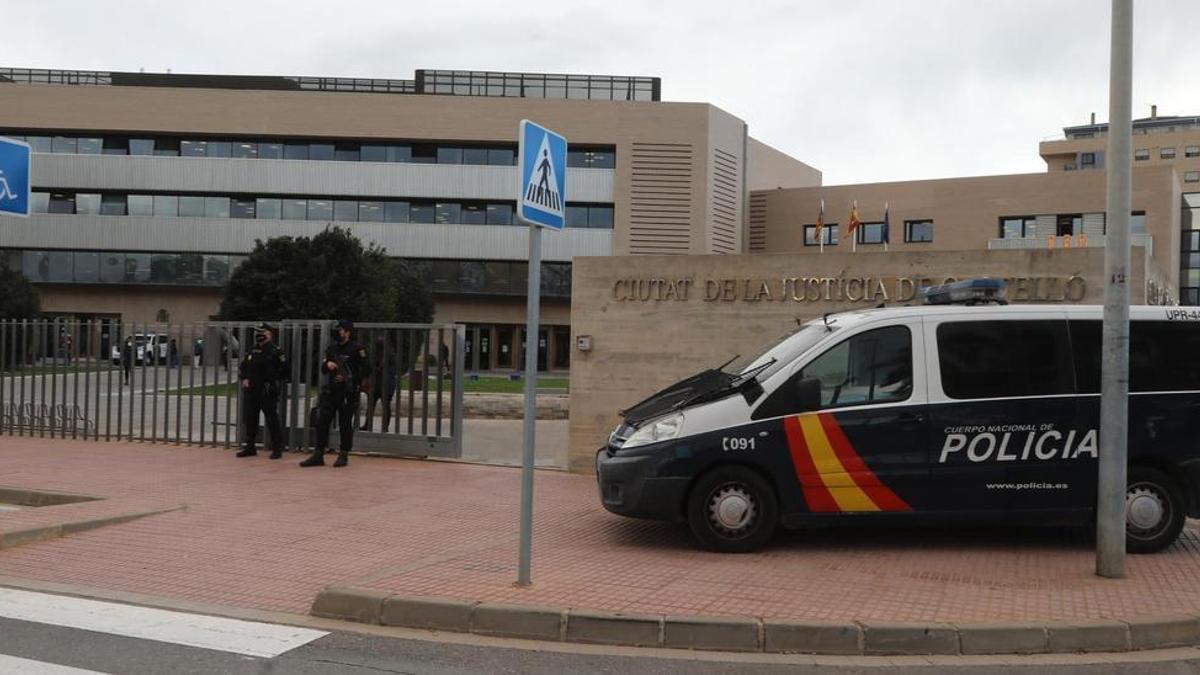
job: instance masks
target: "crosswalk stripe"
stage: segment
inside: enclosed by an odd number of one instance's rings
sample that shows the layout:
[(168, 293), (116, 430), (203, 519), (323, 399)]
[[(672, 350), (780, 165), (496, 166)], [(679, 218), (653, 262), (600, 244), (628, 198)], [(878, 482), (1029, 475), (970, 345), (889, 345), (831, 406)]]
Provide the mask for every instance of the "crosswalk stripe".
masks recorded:
[(7, 675), (105, 675), (97, 671), (81, 669), (21, 658), (0, 654), (0, 673)]
[(324, 636), (327, 632), (297, 627), (216, 617), (12, 589), (0, 588), (0, 617), (201, 648), (266, 658), (272, 658)]

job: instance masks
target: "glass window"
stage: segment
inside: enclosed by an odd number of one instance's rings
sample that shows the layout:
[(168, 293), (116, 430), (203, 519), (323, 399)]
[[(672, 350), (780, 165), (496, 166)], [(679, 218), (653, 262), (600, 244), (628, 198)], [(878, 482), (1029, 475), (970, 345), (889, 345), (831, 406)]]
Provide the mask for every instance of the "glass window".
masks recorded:
[(179, 215), (186, 217), (204, 217), (205, 213), (205, 198), (201, 196), (181, 196), (179, 203)]
[(309, 145), (306, 143), (287, 143), (284, 147), (284, 159), (288, 159), (305, 160), (309, 158)]
[(129, 216), (153, 216), (153, 197), (150, 195), (128, 195), (127, 200), (127, 212)]
[(1160, 149), (1160, 159), (1174, 159), (1176, 155), (1176, 151), (1174, 147), (1164, 147)]
[(1190, 145), (1185, 147), (1185, 157), (1200, 157), (1200, 146), (1196, 145)]
[(1196, 182), (1200, 182), (1200, 172), (1196, 171), (1188, 171), (1184, 173), (1184, 181), (1189, 183)]
[(460, 220), (461, 224), (480, 225), (486, 224), (486, 206), (483, 204), (475, 204), (469, 203), (463, 205), (460, 216)]
[(212, 218), (230, 218), (230, 198), (226, 197), (205, 197), (205, 217)]
[(72, 282), (73, 270), (73, 256), (71, 252), (59, 251), (25, 251), (22, 261), (23, 272), (26, 277), (36, 281), (53, 282)]
[(248, 198), (233, 198), (229, 200), (230, 204), (230, 217), (235, 218), (253, 219), (256, 215), (256, 200)]
[(602, 151), (598, 150), (589, 152), (590, 157), (589, 166), (593, 168), (598, 168), (611, 169), (615, 168), (615, 153), (608, 151)]
[(1080, 153), (1080, 165), (1086, 167), (1094, 167), (1096, 163), (1096, 154), (1093, 152)]
[(385, 162), (389, 160), (387, 156), (388, 150), (387, 146), (381, 145), (364, 145), (361, 146), (361, 161), (368, 162)]
[(441, 164), (463, 164), (463, 148), (446, 146), (437, 147), (436, 159), (436, 163)]
[(566, 227), (584, 228), (588, 227), (588, 207), (576, 205), (567, 204), (565, 213)]
[(614, 226), (614, 210), (612, 206), (591, 206), (589, 209), (589, 227), (594, 228), (612, 229)]
[(224, 283), (228, 280), (230, 271), (230, 256), (206, 255), (203, 260), (203, 282), (214, 285)]
[(255, 217), (259, 219), (279, 219), (281, 216), (282, 204), (282, 200), (278, 198), (257, 198), (255, 206)]
[(129, 282), (148, 282), (151, 278), (151, 254), (142, 254), (128, 253), (124, 255), (125, 265), (124, 281)]
[(129, 155), (146, 156), (154, 155), (154, 139), (132, 138), (128, 140)]
[(426, 224), (431, 224), (435, 222), (435, 212), (434, 205), (430, 203), (412, 203), (410, 210), (410, 222)]
[(180, 156), (180, 143), (178, 138), (158, 138), (155, 142), (154, 154), (158, 156)]
[(387, 161), (392, 162), (412, 162), (412, 147), (405, 145), (398, 145), (387, 147)]
[(128, 139), (119, 137), (104, 137), (102, 149), (102, 154), (111, 155), (125, 155), (129, 154), (128, 149)]
[(208, 141), (206, 156), (208, 157), (227, 158), (231, 157), (232, 150), (231, 143), (227, 141)]
[(188, 157), (202, 157), (206, 156), (207, 142), (203, 140), (182, 140), (180, 144), (180, 155)]
[(313, 160), (319, 160), (330, 161), (335, 159), (335, 146), (331, 143), (312, 143), (309, 147), (309, 152), (308, 159)]
[(101, 195), (98, 193), (76, 193), (75, 198), (75, 213), (80, 214), (98, 215), (101, 211)]
[(77, 139), (77, 150), (79, 154), (101, 154), (103, 147), (103, 139), (98, 137), (91, 138), (81, 138)]
[(173, 283), (177, 282), (179, 278), (178, 263), (178, 256), (175, 254), (152, 254), (150, 264), (150, 277), (149, 281), (152, 283)]
[(307, 200), (303, 199), (289, 199), (282, 199), (282, 218), (286, 220), (304, 220), (308, 219), (308, 207)]
[(325, 199), (308, 199), (308, 220), (320, 220), (329, 221), (333, 220), (333, 201)]
[[(838, 224), (826, 224), (822, 231), (822, 236), (825, 245), (837, 245), (839, 239)], [(816, 225), (806, 225), (804, 231), (804, 246), (819, 246), (816, 236)]]
[(438, 163), (438, 150), (437, 146), (430, 144), (417, 144), (410, 147), (410, 161), (414, 163)]
[(1130, 230), (1131, 234), (1144, 234), (1147, 232), (1146, 227), (1145, 212), (1134, 212), (1131, 214), (1130, 225)]
[(1148, 160), (1150, 155), (1149, 154), (1149, 149), (1136, 149), (1134, 152), (1134, 159), (1137, 161)]
[(929, 220), (920, 220), (918, 221), (905, 221), (905, 242), (933, 242), (933, 221)]
[(49, 194), (48, 213), (57, 214), (75, 214), (75, 198), (73, 193), (53, 192)]
[(880, 222), (863, 222), (858, 230), (859, 243), (868, 244), (881, 244), (883, 241), (883, 224)]
[(955, 399), (991, 398), (1069, 394), (1074, 392), (1074, 378), (1066, 321), (984, 321), (943, 323), (937, 327), (939, 361), (943, 389), (948, 396)]
[(47, 213), (49, 210), (49, 193), (43, 192), (32, 192), (30, 196), (31, 200), (30, 209), (32, 213)]
[(257, 158), (258, 154), (258, 143), (249, 141), (236, 141), (231, 144), (231, 156), (235, 158)]
[(175, 256), (177, 273), (176, 282), (181, 284), (196, 285), (203, 283), (204, 265), (204, 256), (199, 254), (181, 253)]
[(101, 215), (112, 215), (121, 216), (126, 215), (126, 196), (122, 194), (102, 194), (101, 201)]
[(357, 221), (358, 217), (358, 202), (354, 200), (334, 200), (334, 221), (349, 222)]
[(395, 223), (405, 223), (409, 222), (410, 212), (410, 204), (406, 201), (389, 201), (385, 203), (385, 218), (386, 222)]
[(258, 145), (258, 157), (261, 159), (283, 159), (283, 144), (275, 142), (260, 142)]
[[(488, 150), (485, 148), (464, 148), (462, 151), (462, 163), (469, 165), (484, 165), (488, 164)], [(441, 162), (440, 155), (439, 162)]]
[(77, 139), (72, 137), (57, 136), (52, 138), (51, 147), (51, 152), (58, 154), (75, 154), (77, 151)]
[(1001, 218), (1001, 237), (1006, 239), (1023, 238), (1034, 236), (1036, 220), (1033, 216), (1023, 216), (1021, 217), (1007, 217)]
[(358, 144), (342, 143), (336, 144), (334, 158), (337, 161), (360, 161), (360, 150)]
[[(1136, 392), (1159, 391), (1200, 391), (1200, 350), (1193, 348), (1200, 337), (1200, 325), (1191, 322), (1135, 321), (1130, 323), (1129, 365), (1130, 369), (1130, 390)], [(1098, 321), (1071, 321), (1071, 337), (1075, 352), (1076, 371), (1080, 393), (1098, 393), (1100, 389), (1102, 338), (1102, 324)]]
[(125, 281), (125, 255), (121, 253), (116, 253), (106, 252), (101, 255), (100, 260), (99, 281), (110, 283), (119, 283)]
[(513, 149), (505, 148), (488, 148), (487, 164), (495, 166), (514, 166), (516, 162), (516, 153)]
[(361, 222), (384, 222), (384, 205), (382, 201), (360, 201), (358, 204), (358, 220)]
[(461, 204), (454, 202), (438, 202), (435, 207), (436, 209), (436, 223), (441, 224), (455, 224), (461, 222)]
[(37, 153), (51, 153), (52, 142), (50, 137), (46, 136), (27, 136), (26, 141), (31, 147), (31, 151)]
[(514, 205), (506, 203), (488, 203), (486, 210), (487, 213), (486, 220), (487, 225), (513, 225)]
[(157, 217), (177, 217), (179, 214), (179, 197), (174, 195), (155, 195), (153, 198), (153, 215)]
[(91, 283), (99, 282), (99, 253), (95, 252), (75, 252), (73, 255), (73, 278), (74, 282)]

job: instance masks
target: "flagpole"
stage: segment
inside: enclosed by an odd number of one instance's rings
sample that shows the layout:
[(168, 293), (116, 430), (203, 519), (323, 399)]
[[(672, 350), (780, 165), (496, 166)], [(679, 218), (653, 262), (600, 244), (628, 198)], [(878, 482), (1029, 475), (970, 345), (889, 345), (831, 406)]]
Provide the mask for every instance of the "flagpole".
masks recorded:
[(887, 252), (889, 247), (890, 235), (890, 229), (889, 206), (888, 202), (885, 202), (884, 227), (883, 225), (884, 233), (883, 241), (884, 247), (884, 251)]

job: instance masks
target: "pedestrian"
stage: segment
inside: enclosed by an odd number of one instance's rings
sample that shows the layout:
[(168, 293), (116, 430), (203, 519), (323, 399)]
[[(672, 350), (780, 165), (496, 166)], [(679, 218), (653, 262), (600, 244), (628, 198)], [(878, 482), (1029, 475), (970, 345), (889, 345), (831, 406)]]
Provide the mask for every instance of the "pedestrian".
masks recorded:
[(300, 463), (301, 467), (320, 466), (324, 464), (323, 456), (328, 446), (330, 427), (336, 416), (340, 434), (340, 444), (338, 456), (333, 467), (347, 466), (349, 453), (352, 449), (354, 429), (354, 414), (358, 406), (360, 387), (368, 365), (365, 350), (352, 339), (353, 323), (348, 320), (339, 320), (334, 325), (333, 332), (337, 342), (325, 350), (319, 367), (327, 379), (320, 392), (317, 407), (309, 413), (316, 428), (316, 445), (311, 455)]
[(170, 367), (175, 368), (179, 368), (179, 359), (178, 346), (175, 338), (171, 337), (169, 341), (168, 352), (168, 358)]
[(372, 420), (376, 403), (382, 402), (382, 432), (388, 432), (391, 416), (391, 403), (396, 390), (399, 376), (397, 359), (394, 350), (389, 350), (387, 342), (383, 334), (375, 338), (375, 351), (371, 358), (371, 372), (366, 390), (368, 403), (366, 413), (366, 420), (359, 430), (372, 431)]
[(134, 359), (134, 345), (132, 336), (127, 336), (122, 353), (122, 362), (124, 374), (124, 384), (130, 384), (132, 367)]
[(255, 447), (260, 410), (265, 418), (271, 451), (270, 459), (280, 459), (285, 445), (278, 413), (280, 382), (288, 377), (287, 357), (275, 342), (275, 328), (265, 323), (256, 326), (254, 338), (255, 345), (239, 363), (239, 380), (241, 385), (243, 401), (242, 409), (243, 437), (242, 449), (235, 456), (242, 457), (257, 455)]

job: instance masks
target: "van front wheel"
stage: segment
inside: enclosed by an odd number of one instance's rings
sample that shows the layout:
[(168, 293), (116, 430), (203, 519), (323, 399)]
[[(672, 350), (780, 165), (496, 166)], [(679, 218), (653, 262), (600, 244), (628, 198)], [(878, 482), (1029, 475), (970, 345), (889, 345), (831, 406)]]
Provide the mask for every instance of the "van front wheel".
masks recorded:
[(687, 511), (689, 527), (700, 544), (708, 549), (721, 552), (743, 553), (758, 550), (768, 542), (778, 524), (778, 505), (773, 489), (760, 475), (745, 467), (730, 466), (718, 468), (702, 476), (693, 488), (688, 498)]
[(1183, 527), (1185, 518), (1185, 510), (1182, 492), (1171, 478), (1158, 469), (1134, 466), (1130, 468), (1127, 481), (1126, 500), (1126, 547), (1130, 553), (1150, 553), (1162, 550), (1175, 541)]

